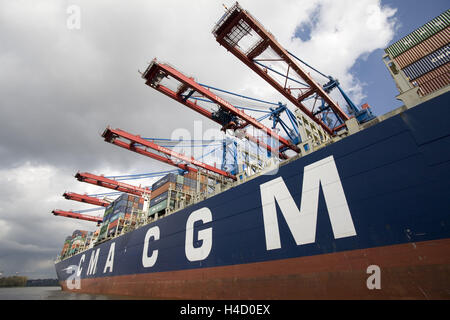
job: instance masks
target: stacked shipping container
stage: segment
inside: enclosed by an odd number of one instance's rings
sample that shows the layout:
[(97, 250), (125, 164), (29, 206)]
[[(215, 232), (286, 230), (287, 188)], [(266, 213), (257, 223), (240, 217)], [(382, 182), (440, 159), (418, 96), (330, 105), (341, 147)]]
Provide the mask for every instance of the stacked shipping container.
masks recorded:
[(395, 58), (404, 52), (408, 50), (434, 35), (449, 26), (450, 22), (450, 9), (433, 19), (424, 25), (408, 35), (404, 37), (398, 41), (387, 48), (385, 50), (391, 57)]
[(61, 255), (62, 258), (68, 255), (69, 250), (71, 246), (72, 238), (71, 236), (67, 236), (64, 242), (63, 248), (60, 255)]
[(405, 68), (413, 63), (443, 47), (449, 43), (450, 35), (450, 27), (448, 27), (434, 35), (422, 42), (396, 57), (394, 59), (397, 63), (401, 69)]
[(447, 45), (439, 49), (408, 66), (402, 69), (409, 78), (411, 80), (417, 79), (419, 77), (426, 74), (443, 65), (450, 62), (450, 44)]
[(385, 50), (409, 79), (412, 84), (419, 87), (419, 92), (423, 97), (450, 84), (449, 68), (450, 58), (450, 9), (443, 13), (426, 24), (385, 49)]
[(71, 236), (66, 237), (63, 248), (61, 252), (61, 258), (66, 258), (64, 257), (70, 256), (76, 253), (82, 248), (89, 245), (91, 240), (92, 240), (93, 233), (91, 232), (79, 230), (75, 230)]
[[(61, 258), (74, 254), (82, 247), (87, 246), (94, 239), (101, 241), (120, 232), (126, 221), (133, 226), (137, 219), (132, 219), (134, 214), (143, 209), (144, 203), (144, 199), (134, 195), (122, 194), (106, 208), (103, 216), (103, 220), (94, 237), (92, 232), (76, 230), (72, 236), (66, 238), (61, 254)], [(168, 174), (153, 184), (150, 199), (150, 206), (148, 216), (152, 216), (158, 213), (165, 213), (166, 209), (174, 209), (176, 205), (177, 195), (183, 194), (185, 200), (189, 201), (192, 195), (198, 191), (203, 192), (207, 190), (207, 180), (206, 176), (191, 172), (187, 172), (184, 176), (175, 174)]]
[(186, 172), (184, 176), (171, 173), (165, 176), (153, 184), (150, 200), (149, 216), (153, 216), (157, 213), (165, 213), (166, 209), (174, 209), (176, 205), (177, 195), (182, 194), (189, 200), (190, 196), (198, 191), (202, 192), (206, 190), (206, 177), (193, 172)]
[(104, 213), (102, 225), (100, 227), (95, 233), (81, 230), (75, 230), (72, 235), (66, 238), (60, 255), (62, 259), (77, 253), (81, 249), (86, 248), (96, 240), (102, 240), (122, 227), (124, 218), (129, 218), (133, 209), (143, 209), (143, 199), (133, 195), (123, 194), (106, 208)]
[(144, 199), (134, 195), (122, 194), (106, 208), (104, 213), (102, 225), (100, 226), (98, 238), (99, 241), (103, 240), (109, 236), (113, 236), (116, 232), (121, 230), (124, 225), (124, 221), (131, 220), (132, 214), (137, 214), (138, 210), (143, 210)]

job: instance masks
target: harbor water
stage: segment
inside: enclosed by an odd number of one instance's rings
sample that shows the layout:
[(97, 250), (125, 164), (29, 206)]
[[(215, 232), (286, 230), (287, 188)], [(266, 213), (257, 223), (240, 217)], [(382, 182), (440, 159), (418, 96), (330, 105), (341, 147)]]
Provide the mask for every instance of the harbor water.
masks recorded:
[(50, 287), (20, 287), (4, 288), (0, 288), (0, 300), (123, 300), (132, 299), (132, 298), (123, 296), (111, 295), (107, 295), (85, 294), (62, 291), (59, 286), (54, 286)]

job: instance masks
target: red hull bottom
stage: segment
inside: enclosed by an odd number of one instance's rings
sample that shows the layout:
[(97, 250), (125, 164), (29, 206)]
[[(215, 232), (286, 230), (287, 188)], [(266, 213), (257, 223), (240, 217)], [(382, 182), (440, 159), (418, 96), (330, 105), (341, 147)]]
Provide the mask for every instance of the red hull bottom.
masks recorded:
[[(152, 299), (194, 299), (198, 300), (211, 299), (243, 300), (248, 299), (260, 300), (269, 299), (273, 300), (316, 299), (450, 299), (450, 239), (437, 240), (327, 254), (315, 256), (296, 258), (238, 265), (188, 270), (86, 279), (81, 280), (81, 288), (77, 290), (69, 290), (65, 282), (60, 282), (63, 290), (82, 293), (123, 295)], [(380, 289), (368, 289), (367, 280), (373, 273), (367, 273), (367, 268), (370, 264), (380, 266)]]

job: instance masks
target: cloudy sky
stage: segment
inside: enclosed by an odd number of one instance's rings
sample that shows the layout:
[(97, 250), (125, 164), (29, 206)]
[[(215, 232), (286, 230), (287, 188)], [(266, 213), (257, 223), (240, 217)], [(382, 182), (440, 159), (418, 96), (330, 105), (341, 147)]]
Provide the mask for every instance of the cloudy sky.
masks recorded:
[[(172, 169), (155, 161), (104, 142), (100, 135), (108, 125), (147, 137), (170, 138), (177, 129), (193, 130), (195, 123), (203, 119), (196, 114), (145, 85), (139, 74), (154, 57), (172, 64), (188, 75), (194, 75), (199, 82), (259, 98), (282, 99), (261, 79), (218, 44), (211, 33), (213, 25), (224, 13), (223, 3), (229, 7), (235, 2), (226, 0), (215, 1), (207, 0), (185, 1), (165, 0), (139, 1), (68, 0), (64, 1), (0, 0), (0, 271), (5, 275), (19, 274), (34, 278), (55, 278), (53, 260), (60, 251), (65, 237), (76, 229), (95, 230), (95, 224), (53, 216), (51, 212), (54, 208), (80, 210), (90, 206), (63, 200), (62, 192), (99, 193), (107, 190), (79, 182), (73, 177), (77, 171), (108, 175), (151, 172)], [(395, 98), (395, 86), (381, 60), (384, 48), (447, 9), (447, 1), (391, 0), (287, 0), (279, 1), (243, 0), (239, 3), (249, 11), (287, 48), (320, 70), (337, 78), (357, 104), (368, 102), (378, 116), (401, 105)], [(73, 4), (80, 9), (80, 29), (72, 28), (72, 11), (68, 10)], [(204, 118), (201, 124), (204, 131), (218, 126)], [(149, 181), (130, 181), (147, 185)]]

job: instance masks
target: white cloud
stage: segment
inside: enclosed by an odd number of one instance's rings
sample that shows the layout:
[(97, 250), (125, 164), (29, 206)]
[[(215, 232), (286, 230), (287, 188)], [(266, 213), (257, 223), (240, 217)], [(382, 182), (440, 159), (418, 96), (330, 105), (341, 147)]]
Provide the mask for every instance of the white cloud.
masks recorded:
[(325, 74), (339, 79), (344, 89), (350, 93), (356, 103), (360, 103), (364, 95), (362, 85), (356, 77), (349, 73), (356, 60), (378, 49), (385, 48), (394, 35), (394, 23), (391, 19), (397, 10), (386, 7), (381, 7), (380, 0), (362, 0), (358, 1), (346, 0), (335, 1), (329, 0), (320, 0), (315, 3), (317, 10), (316, 22), (311, 31), (311, 39), (307, 41), (302, 41), (298, 38), (293, 39), (285, 45), (293, 52), (297, 53), (305, 61), (309, 63)]

